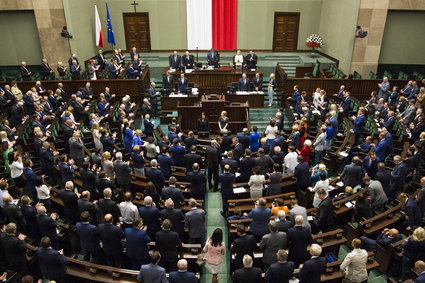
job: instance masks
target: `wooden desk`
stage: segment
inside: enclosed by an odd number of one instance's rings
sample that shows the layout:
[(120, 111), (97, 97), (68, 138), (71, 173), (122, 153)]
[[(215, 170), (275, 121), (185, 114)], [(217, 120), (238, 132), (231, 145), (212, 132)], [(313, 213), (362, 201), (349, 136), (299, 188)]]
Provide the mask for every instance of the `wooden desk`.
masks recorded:
[(264, 108), (264, 96), (265, 94), (228, 94), (230, 95), (226, 95), (226, 99), (232, 103), (235, 102), (246, 103), (248, 100), (250, 108)]
[[(228, 85), (229, 85), (233, 82), (237, 82), (242, 75), (242, 73), (246, 73), (248, 78), (252, 81), (254, 77), (257, 72), (262, 76), (261, 70), (257, 68), (258, 69), (254, 72), (246, 69), (238, 70), (233, 69), (229, 66), (223, 66), (217, 69), (207, 70), (199, 69), (195, 70), (191, 73), (185, 73), (185, 77), (187, 77), (189, 83), (194, 83), (198, 85), (201, 93), (211, 94), (212, 93), (225, 93)], [(177, 82), (180, 77), (181, 71), (172, 73), (174, 82)]]
[(183, 105), (194, 105), (195, 103), (200, 101), (200, 99), (199, 94), (195, 95), (189, 95), (186, 97), (161, 96), (160, 101), (161, 99), (161, 110), (164, 111), (175, 111), (177, 110), (177, 106), (178, 104)]

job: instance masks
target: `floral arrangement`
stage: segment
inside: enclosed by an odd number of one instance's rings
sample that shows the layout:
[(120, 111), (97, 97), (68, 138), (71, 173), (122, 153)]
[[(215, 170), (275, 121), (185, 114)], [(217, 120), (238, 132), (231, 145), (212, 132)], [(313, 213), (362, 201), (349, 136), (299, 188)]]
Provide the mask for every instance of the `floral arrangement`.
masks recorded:
[(324, 44), (322, 39), (319, 35), (313, 34), (309, 36), (306, 41), (306, 46), (310, 48), (321, 48)]

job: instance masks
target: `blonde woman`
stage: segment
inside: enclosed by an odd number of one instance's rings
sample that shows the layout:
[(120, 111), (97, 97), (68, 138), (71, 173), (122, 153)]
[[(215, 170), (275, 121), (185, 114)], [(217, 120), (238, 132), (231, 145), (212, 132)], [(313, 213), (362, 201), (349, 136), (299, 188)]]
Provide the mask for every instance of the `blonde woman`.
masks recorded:
[(265, 176), (260, 174), (261, 167), (257, 166), (253, 169), (253, 175), (251, 175), (248, 184), (250, 187), (250, 198), (261, 198), (263, 193), (264, 186), (265, 180)]
[(409, 278), (409, 271), (412, 264), (419, 260), (423, 260), (423, 256), (425, 253), (425, 228), (419, 227), (414, 230), (413, 234), (404, 245), (403, 249), (402, 268), (402, 275), (401, 280), (405, 280), (405, 279)]
[(220, 116), (219, 119), (219, 129), (220, 133), (227, 133), (228, 131), (227, 127), (228, 129), (229, 118), (227, 117), (227, 113), (226, 111), (222, 111)]
[(58, 62), (57, 63), (57, 69), (59, 77), (59, 80), (63, 80), (66, 73), (66, 71), (68, 67), (62, 65), (64, 64), (60, 61)]
[(271, 107), (273, 103), (274, 90), (276, 86), (275, 74), (273, 73), (271, 73), (269, 77), (268, 89), (268, 93), (269, 105), (267, 106)]
[(11, 90), (16, 99), (16, 103), (17, 102), (23, 101), (23, 94), (21, 90), (19, 89), (16, 81), (12, 81), (11, 84)]
[(101, 163), (103, 170), (105, 173), (107, 178), (108, 178), (112, 180), (114, 177), (114, 171), (113, 162), (111, 158), (111, 153), (107, 151), (105, 151), (102, 155)]
[(94, 144), (96, 149), (100, 151), (101, 152), (103, 152), (103, 145), (100, 140), (101, 136), (102, 128), (100, 127), (98, 122), (93, 122), (91, 132), (92, 130)]

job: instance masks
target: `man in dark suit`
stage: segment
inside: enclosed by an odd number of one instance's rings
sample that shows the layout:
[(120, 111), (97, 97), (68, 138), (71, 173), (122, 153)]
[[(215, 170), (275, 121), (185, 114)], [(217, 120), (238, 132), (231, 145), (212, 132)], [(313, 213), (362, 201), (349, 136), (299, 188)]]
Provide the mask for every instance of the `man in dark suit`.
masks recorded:
[(248, 147), (245, 150), (245, 155), (240, 161), (239, 171), (240, 175), (237, 179), (237, 182), (248, 182), (252, 174), (255, 163), (254, 159), (251, 156), (251, 151)]
[(219, 146), (216, 140), (212, 140), (211, 145), (206, 147), (205, 160), (205, 165), (208, 175), (208, 186), (210, 190), (213, 189), (212, 180), (214, 180), (214, 191), (218, 191), (218, 175), (220, 160), (221, 158), (219, 150)]
[(222, 172), (224, 170), (224, 166), (227, 165), (229, 165), (231, 174), (232, 173), (235, 173), (238, 168), (238, 161), (234, 159), (233, 151), (228, 151), (227, 154), (227, 158), (223, 159), (221, 163)]
[(180, 135), (182, 134), (177, 135), (178, 137), (176, 138), (172, 137), (172, 134), (176, 135), (174, 131), (175, 127), (171, 127), (172, 131), (170, 132), (169, 133), (169, 139), (173, 141), (173, 144), (169, 149), (170, 152), (172, 157), (173, 163), (175, 166), (179, 166), (183, 167), (185, 162), (184, 159), (184, 155), (186, 154), (186, 150), (185, 147), (180, 144)]
[(416, 203), (418, 206), (420, 210), (422, 215), (425, 213), (425, 177), (423, 177), (420, 179), (420, 183), (421, 187), (418, 194), (417, 193), (416, 199)]
[(199, 281), (198, 280), (194, 273), (190, 272), (187, 271), (187, 268), (188, 264), (186, 259), (180, 259), (177, 263), (178, 271), (176, 271), (170, 272), (169, 277), (169, 282), (172, 283), (196, 283)]
[(262, 277), (261, 275), (262, 271), (261, 269), (256, 267), (252, 267), (253, 264), (253, 260), (251, 255), (245, 254), (243, 257), (243, 267), (242, 267), (233, 272), (232, 279), (233, 283), (255, 283), (260, 282), (262, 281)]
[(158, 164), (156, 160), (154, 159), (152, 160), (151, 161), (151, 168), (146, 168), (146, 172), (145, 173), (148, 180), (154, 184), (158, 194), (162, 194), (162, 190), (164, 186), (164, 181), (165, 179), (163, 174), (161, 170), (157, 168)]
[(240, 159), (244, 156), (245, 150), (245, 145), (241, 143), (237, 137), (234, 137), (233, 140), (232, 144), (234, 145), (233, 154), (234, 159), (239, 163)]
[(48, 80), (53, 72), (53, 71), (49, 65), (47, 61), (47, 59), (43, 58), (42, 60), (41, 69), (41, 73), (44, 80)]
[(294, 178), (296, 178), (296, 189), (298, 196), (302, 190), (304, 192), (311, 183), (311, 178), (309, 172), (309, 166), (308, 162), (304, 162), (302, 155), (297, 157), (298, 164), (295, 168), (294, 174)]
[(231, 199), (231, 198), (233, 194), (233, 185), (235, 181), (235, 174), (230, 172), (230, 165), (226, 164), (223, 168), (224, 173), (220, 174), (219, 179), (221, 186), (221, 190), (222, 202), (223, 210), (221, 213), (225, 218), (227, 215), (228, 209), (228, 205), (227, 200)]
[(115, 156), (116, 160), (113, 164), (116, 179), (118, 184), (124, 192), (127, 191), (131, 190), (131, 177), (130, 173), (133, 171), (129, 165), (129, 161), (125, 162), (122, 159), (123, 157), (121, 152), (117, 152)]
[(147, 264), (149, 256), (148, 255), (148, 248), (147, 244), (152, 240), (147, 233), (146, 230), (148, 227), (144, 225), (141, 218), (136, 218), (133, 223), (133, 226), (125, 229), (124, 231), (127, 243), (126, 250), (127, 257), (131, 260), (133, 269), (139, 269), (142, 264)]
[(247, 77), (246, 73), (243, 73), (242, 76), (243, 77), (239, 79), (238, 84), (238, 91), (243, 91), (248, 92), (250, 89), (250, 79), (248, 78)]
[(30, 115), (34, 114), (34, 106), (35, 104), (32, 96), (32, 92), (30, 90), (23, 95), (24, 109), (25, 115)]
[(360, 162), (359, 157), (356, 156), (352, 158), (352, 163), (348, 165), (345, 166), (343, 171), (339, 177), (343, 182), (345, 186), (350, 186), (354, 188), (355, 187), (361, 183), (363, 173), (362, 172), (362, 167), (360, 166)]
[(21, 64), (20, 69), (20, 73), (22, 77), (23, 80), (25, 81), (29, 81), (31, 80), (31, 76), (32, 72), (30, 71), (29, 70), (25, 61), (22, 61)]
[(182, 56), (182, 65), (187, 69), (193, 69), (194, 67), (194, 56), (189, 54), (189, 51), (186, 51), (184, 56)]
[(84, 144), (80, 136), (80, 132), (76, 131), (73, 136), (74, 137), (70, 138), (68, 142), (70, 151), (69, 158), (74, 160), (76, 165), (79, 167), (81, 167), (84, 160), (84, 154), (85, 156), (84, 149)]
[(158, 106), (158, 100), (159, 92), (157, 92), (155, 88), (156, 86), (157, 85), (153, 82), (152, 81), (148, 90), (149, 101), (151, 106), (152, 112), (152, 116), (154, 117), (158, 117), (158, 110), (157, 112)]
[(72, 181), (68, 181), (65, 185), (65, 189), (60, 190), (60, 198), (63, 200), (64, 204), (64, 214), (67, 219), (72, 223), (70, 224), (75, 224), (78, 220), (79, 211), (78, 208), (78, 202), (79, 194), (77, 194), (73, 191), (74, 189), (74, 185)]
[(255, 158), (255, 166), (259, 166), (260, 168), (260, 175), (264, 175), (268, 173), (269, 173), (270, 169), (274, 163), (272, 158), (268, 155), (265, 154), (264, 148), (259, 148), (258, 151), (258, 157)]
[(163, 78), (163, 92), (168, 95), (175, 89), (173, 79), (173, 75), (172, 75), (167, 71), (166, 71)]
[(287, 238), (289, 250), (289, 259), (295, 263), (295, 269), (307, 259), (307, 246), (313, 241), (311, 233), (309, 228), (303, 226), (304, 224), (304, 217), (298, 214), (295, 218), (295, 226), (288, 229)]
[(96, 225), (98, 222), (97, 216), (99, 209), (97, 204), (93, 202), (90, 201), (91, 195), (89, 191), (84, 191), (81, 193), (81, 197), (78, 201), (79, 214), (80, 214), (85, 211), (89, 212), (90, 216), (90, 223)]
[(150, 255), (151, 259), (150, 264), (144, 265), (141, 266), (140, 271), (137, 277), (137, 282), (141, 283), (142, 282), (153, 282), (166, 283), (168, 282), (166, 278), (166, 273), (165, 269), (159, 266), (158, 264), (161, 258), (161, 254), (157, 251), (155, 251)]
[(51, 213), (49, 217), (49, 215), (47, 215), (47, 211), (45, 207), (43, 206), (38, 206), (37, 209), (37, 221), (39, 228), (42, 237), (49, 237), (50, 241), (51, 241), (52, 245), (55, 249), (59, 249), (59, 242), (56, 229), (57, 227), (57, 214), (55, 213)]
[(300, 272), (300, 283), (321, 283), (321, 274), (325, 273), (326, 267), (326, 259), (320, 256), (322, 252), (322, 248), (317, 244), (312, 244), (310, 248), (310, 255), (312, 256), (310, 260), (306, 261), (303, 265)]
[(107, 65), (107, 69), (109, 73), (109, 78), (112, 79), (117, 79), (119, 74), (120, 70), (121, 67), (118, 65), (118, 61), (115, 59), (113, 59), (112, 62)]
[[(112, 192), (111, 188), (107, 187), (103, 190), (103, 194), (104, 198), (103, 198), (98, 201), (99, 212), (100, 219), (103, 220), (105, 215), (110, 213), (113, 217), (113, 223), (117, 223), (119, 221), (120, 211), (118, 206), (115, 201), (114, 202), (111, 198), (112, 196)], [(104, 179), (100, 179), (96, 181), (104, 180)], [(108, 182), (109, 180), (106, 179)]]
[(96, 226), (89, 223), (90, 219), (90, 215), (88, 211), (83, 211), (80, 215), (81, 222), (76, 223), (76, 230), (78, 235), (80, 239), (80, 244), (85, 261), (89, 261), (92, 259), (92, 263), (99, 263), (100, 258), (101, 254), (101, 250), (99, 240), (99, 235)]
[(156, 247), (162, 255), (160, 265), (165, 268), (167, 272), (175, 271), (177, 262), (180, 253), (181, 258), (182, 256), (182, 243), (177, 233), (171, 230), (171, 222), (167, 219), (162, 222), (162, 230), (157, 232), (155, 238)]
[(200, 200), (204, 200), (205, 196), (205, 173), (200, 171), (200, 167), (198, 163), (194, 163), (192, 167), (193, 171), (191, 172), (187, 172), (187, 181), (191, 183), (190, 184), (191, 194), (194, 199)]
[(208, 66), (213, 66), (215, 68), (219, 67), (218, 66), (218, 53), (213, 50), (215, 49), (210, 49), (210, 50), (207, 54), (207, 62)]
[[(276, 224), (278, 232), (279, 231), (281, 231), (287, 233), (290, 227), (291, 228), (293, 225), (292, 221), (286, 220), (286, 214), (284, 210), (279, 210), (277, 214)], [(279, 199), (278, 200), (279, 202)]]
[(52, 177), (55, 171), (54, 170), (54, 157), (60, 154), (56, 151), (53, 152), (50, 148), (50, 143), (46, 141), (43, 144), (42, 148), (41, 148), (39, 153), (40, 157), (40, 161), (43, 172), (45, 174), (48, 176)]
[(331, 226), (333, 222), (333, 207), (331, 198), (330, 198), (327, 193), (328, 192), (323, 189), (319, 189), (318, 193), (317, 191), (319, 197), (321, 201), (319, 205), (318, 209), (313, 221), (314, 226), (312, 228), (313, 233), (318, 233), (319, 231), (326, 232)]
[(42, 273), (43, 278), (51, 280), (55, 280), (57, 282), (65, 282), (66, 280), (67, 261), (65, 256), (63, 254), (63, 250), (58, 251), (52, 248), (50, 238), (45, 236), (40, 240), (40, 246), (37, 250), (37, 256), (40, 267), (41, 275)]
[(414, 283), (425, 283), (425, 262), (421, 260), (419, 260), (415, 262), (415, 270), (418, 275), (419, 273), (419, 276), (415, 279)]
[(345, 116), (348, 117), (349, 113), (350, 115), (351, 103), (351, 96), (350, 98), (351, 93), (345, 90), (344, 97), (341, 108), (343, 111)]
[(383, 248), (385, 249), (389, 247), (391, 243), (394, 243), (398, 241), (402, 238), (398, 230), (393, 228), (394, 229), (385, 228), (381, 233), (376, 239), (372, 239), (365, 236), (361, 236), (360, 239), (362, 242), (362, 247), (368, 251), (376, 251), (376, 244), (378, 244)]
[(399, 198), (401, 203), (405, 203), (404, 209), (405, 215), (405, 220), (402, 224), (399, 231), (403, 231), (410, 226), (410, 230), (413, 230), (414, 226), (420, 226), (422, 218), (422, 214), (418, 205), (413, 198), (409, 198), (407, 194), (403, 193), (401, 193)]
[[(40, 232), (37, 221), (37, 211), (35, 207), (31, 205), (31, 199), (27, 196), (25, 195), (21, 197), (21, 211), (25, 219), (25, 232), (28, 237), (36, 241), (40, 239)], [(0, 187), (3, 191), (3, 184), (8, 184), (5, 182), (1, 183), (0, 181)], [(6, 189), (7, 191), (7, 186)]]
[(365, 112), (366, 111), (362, 108), (358, 110), (358, 116), (352, 116), (354, 125), (353, 129), (355, 136), (355, 145), (359, 145), (360, 143), (361, 133), (362, 135), (364, 125), (366, 121)]
[(30, 274), (27, 265), (25, 235), (21, 234), (16, 236), (17, 232), (16, 223), (10, 223), (5, 226), (5, 233), (0, 233), (0, 240), (4, 253), (5, 260), (9, 269), (13, 270), (17, 272), (22, 275)]
[(193, 164), (197, 163), (199, 167), (202, 167), (202, 163), (203, 164), (201, 155), (197, 154), (196, 152), (197, 148), (196, 145), (192, 145), (190, 148), (190, 152), (185, 154), (184, 157), (184, 161), (186, 168), (186, 172), (188, 172), (192, 171)]
[[(90, 192), (92, 199), (98, 200), (97, 199), (99, 198), (95, 185), (97, 177), (97, 173), (93, 170), (90, 167), (90, 162), (88, 161), (84, 161), (82, 165), (82, 168), (79, 169), (80, 177), (83, 184), (82, 187), (83, 190), (86, 190)], [(95, 169), (94, 165), (93, 169)]]
[(176, 232), (181, 236), (182, 236), (184, 231), (183, 228), (183, 224), (184, 216), (181, 210), (181, 209), (174, 208), (174, 204), (173, 200), (169, 199), (167, 199), (164, 204), (165, 208), (160, 212), (161, 220), (164, 221), (165, 219), (169, 219), (172, 225), (171, 230)]
[(107, 151), (111, 153), (112, 154), (114, 150), (115, 141), (116, 137), (116, 133), (114, 132), (111, 137), (108, 132), (107, 130), (103, 130), (102, 133), (100, 140), (103, 146), (103, 150), (104, 152)]
[(206, 232), (205, 225), (205, 211), (197, 207), (198, 205), (195, 199), (191, 198), (189, 201), (189, 206), (192, 209), (185, 214), (185, 230), (188, 231), (189, 239), (189, 243), (193, 244), (196, 243), (201, 243), (202, 246), (205, 242), (205, 236)]
[(187, 92), (187, 88), (189, 87), (188, 83), (188, 79), (185, 77), (184, 73), (181, 73), (180, 78), (178, 80), (178, 92), (182, 93), (186, 93)]
[(161, 150), (161, 154), (157, 156), (158, 162), (160, 166), (161, 170), (164, 175), (164, 176), (167, 180), (172, 174), (172, 170), (171, 167), (173, 164), (172, 158), (171, 157), (168, 151), (168, 147), (165, 147), (158, 145), (159, 146)]
[(112, 222), (113, 218), (111, 214), (107, 214), (104, 218), (105, 224), (99, 224), (97, 228), (98, 228), (99, 237), (102, 242), (102, 247), (105, 254), (108, 265), (116, 267), (120, 267), (123, 253), (122, 241), (125, 237), (123, 231), (119, 226), (115, 226)]
[(103, 54), (103, 52), (100, 48), (98, 51), (98, 53), (95, 57), (96, 60), (98, 65), (100, 66), (99, 70), (102, 71), (105, 69), (106, 60)]
[(288, 256), (288, 252), (285, 250), (282, 249), (278, 250), (276, 255), (278, 260), (277, 262), (272, 264), (266, 272), (265, 277), (266, 281), (270, 283), (288, 283), (290, 278), (291, 278), (295, 267), (294, 262), (290, 261), (287, 261)]
[(138, 211), (140, 216), (143, 220), (143, 224), (147, 226), (148, 227), (146, 231), (152, 240), (156, 239), (155, 238), (155, 234), (160, 230), (160, 212), (153, 202), (151, 197), (150, 196), (146, 196), (143, 202), (143, 206), (139, 207)]
[(169, 67), (170, 69), (179, 70), (181, 69), (181, 56), (177, 54), (179, 53), (176, 51), (174, 51), (172, 55), (169, 56)]
[(173, 201), (176, 208), (180, 208), (180, 207), (184, 202), (184, 197), (181, 191), (176, 186), (177, 179), (173, 176), (169, 178), (169, 186), (162, 189), (161, 196), (162, 200), (167, 200), (165, 199), (171, 198)]
[(248, 128), (243, 128), (242, 133), (238, 133), (236, 137), (237, 137), (239, 141), (244, 147), (245, 148), (249, 148), (250, 144), (250, 139), (249, 132)]
[(8, 193), (4, 193), (2, 197), (3, 199), (3, 206), (2, 204), (3, 211), (2, 211), (6, 219), (6, 221), (15, 223), (19, 232), (25, 232), (26, 223), (25, 218), (21, 210), (18, 205), (14, 202), (12, 198)]
[(235, 269), (238, 269), (243, 267), (243, 259), (245, 255), (248, 255), (252, 257), (254, 256), (254, 251), (258, 250), (257, 249), (257, 246), (256, 241), (253, 235), (247, 235), (246, 232), (246, 228), (244, 225), (240, 224), (237, 227), (237, 232), (238, 238), (233, 241), (233, 245), (231, 249), (231, 253), (235, 255), (235, 259), (234, 263), (235, 265)]
[(76, 60), (72, 60), (71, 63), (70, 67), (70, 71), (73, 80), (78, 80), (80, 79), (80, 75), (81, 67)]
[(246, 55), (246, 65), (247, 69), (256, 69), (257, 60), (257, 56), (258, 55), (254, 54), (253, 50), (251, 50), (250, 49), (249, 54)]
[(390, 196), (387, 197), (390, 201), (394, 200), (395, 196), (398, 191), (404, 191), (404, 188), (406, 177), (408, 173), (408, 169), (406, 163), (402, 161), (402, 159), (400, 155), (396, 155), (393, 159), (395, 165), (391, 173), (390, 184)]
[(139, 70), (135, 69), (134, 64), (132, 61), (130, 61), (126, 70), (127, 70), (127, 75), (128, 79), (136, 79), (138, 78), (140, 74)]

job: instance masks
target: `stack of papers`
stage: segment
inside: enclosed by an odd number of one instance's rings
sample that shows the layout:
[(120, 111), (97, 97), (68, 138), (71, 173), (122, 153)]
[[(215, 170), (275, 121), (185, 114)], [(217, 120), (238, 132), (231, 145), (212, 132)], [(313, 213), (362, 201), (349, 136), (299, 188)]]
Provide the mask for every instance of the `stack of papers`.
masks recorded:
[(344, 183), (341, 181), (337, 182), (336, 185), (340, 187), (344, 186)]
[(238, 187), (233, 189), (234, 194), (240, 193), (244, 193), (248, 191), (243, 187)]
[(349, 153), (345, 152), (342, 151), (338, 154), (343, 157), (347, 157), (349, 155), (347, 154)]
[(195, 70), (193, 69), (187, 69), (186, 68), (185, 73), (189, 74), (193, 72)]

